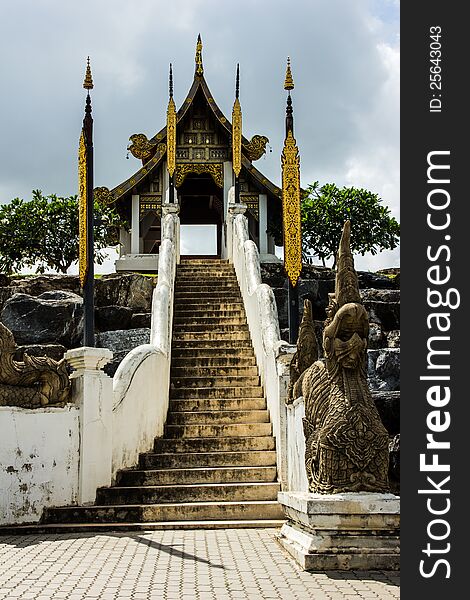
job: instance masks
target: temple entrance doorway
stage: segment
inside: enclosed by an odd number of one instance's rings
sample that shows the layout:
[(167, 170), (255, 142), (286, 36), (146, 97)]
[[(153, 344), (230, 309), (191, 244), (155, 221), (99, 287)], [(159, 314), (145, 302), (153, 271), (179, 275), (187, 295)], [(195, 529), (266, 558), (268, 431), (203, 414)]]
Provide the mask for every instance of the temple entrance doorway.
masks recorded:
[(181, 240), (181, 250), (182, 256), (190, 256), (194, 257), (201, 256), (219, 258), (221, 254), (221, 246), (223, 215), (223, 208), (222, 189), (217, 186), (211, 176), (207, 174), (200, 175), (188, 175), (178, 189), (178, 197), (180, 205)]

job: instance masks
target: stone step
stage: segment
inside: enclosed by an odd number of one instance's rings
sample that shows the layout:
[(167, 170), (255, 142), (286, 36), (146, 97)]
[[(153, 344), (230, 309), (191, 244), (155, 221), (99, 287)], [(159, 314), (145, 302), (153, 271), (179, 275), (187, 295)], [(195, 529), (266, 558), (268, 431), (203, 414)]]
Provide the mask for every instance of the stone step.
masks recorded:
[(199, 277), (195, 277), (194, 279), (185, 281), (178, 279), (175, 280), (175, 293), (184, 292), (202, 292), (209, 291), (211, 292), (215, 290), (221, 293), (229, 292), (234, 290), (239, 291), (239, 286), (236, 278), (229, 280), (225, 278), (219, 278), (219, 280), (209, 281), (205, 278), (202, 282)]
[(221, 301), (215, 301), (208, 299), (207, 301), (196, 303), (192, 303), (189, 301), (181, 303), (175, 303), (174, 310), (174, 315), (179, 316), (196, 315), (204, 313), (204, 311), (231, 311), (244, 312), (244, 304), (240, 301), (229, 302)]
[(234, 289), (229, 291), (221, 292), (217, 289), (210, 291), (183, 291), (175, 290), (174, 299), (175, 305), (187, 303), (196, 304), (200, 305), (208, 301), (215, 303), (233, 303), (242, 300), (240, 291)]
[(262, 386), (250, 387), (240, 386), (228, 387), (216, 386), (218, 387), (194, 388), (190, 387), (186, 388), (176, 388), (170, 389), (170, 399), (183, 399), (187, 398), (191, 399), (206, 398), (230, 399), (233, 398), (259, 398), (264, 397)]
[(181, 360), (189, 358), (196, 359), (210, 359), (212, 360), (216, 358), (221, 360), (232, 359), (237, 357), (249, 359), (255, 358), (254, 351), (250, 341), (226, 342), (221, 341), (220, 345), (217, 341), (195, 341), (191, 342), (173, 342), (172, 347), (172, 360), (176, 359)]
[(128, 470), (117, 472), (116, 484), (123, 487), (134, 486), (149, 486), (191, 484), (226, 483), (233, 483), (276, 482), (276, 466), (237, 466), (235, 467), (215, 467), (173, 468), (150, 470)]
[(186, 271), (190, 272), (194, 270), (205, 270), (210, 273), (216, 272), (220, 270), (234, 271), (234, 266), (227, 261), (218, 263), (210, 264), (205, 265), (201, 263), (198, 264), (194, 263), (189, 263), (183, 260), (177, 267), (177, 271)]
[(251, 348), (251, 342), (249, 331), (223, 331), (218, 330), (214, 331), (199, 331), (179, 332), (177, 331), (173, 333), (173, 345), (180, 348), (184, 341), (204, 349), (203, 342), (211, 342), (208, 347), (218, 347), (222, 349), (225, 345), (232, 347), (239, 347), (238, 342), (246, 342), (246, 344), (241, 346)]
[[(270, 434), (263, 436), (252, 436), (248, 435), (230, 438), (225, 437), (221, 438), (214, 437), (210, 438), (206, 437), (201, 439), (193, 438), (178, 439), (156, 438), (154, 442), (154, 449), (156, 454), (165, 454), (169, 453), (177, 457), (184, 454), (200, 454), (213, 455), (213, 453), (219, 453), (221, 461), (238, 459), (234, 454), (245, 453), (252, 453), (255, 460), (257, 452), (268, 453), (275, 450), (275, 440)], [(139, 461), (145, 462), (139, 462), (140, 468), (147, 468), (143, 465), (148, 463), (146, 458), (156, 455), (151, 453), (141, 453)], [(153, 463), (149, 467), (160, 465)], [(225, 462), (222, 464), (238, 464)], [(154, 460), (151, 457), (147, 460)], [(264, 463), (253, 463), (256, 464), (266, 464)]]
[(217, 411), (256, 410), (266, 410), (266, 400), (263, 398), (255, 398), (251, 399), (241, 398), (236, 399), (197, 399), (175, 400), (170, 400), (169, 409), (169, 413), (178, 412), (201, 411)]
[(204, 368), (219, 368), (223, 369), (231, 367), (237, 367), (241, 368), (250, 367), (256, 367), (256, 360), (254, 356), (219, 356), (215, 357), (201, 356), (192, 356), (189, 354), (186, 356), (173, 357), (171, 363), (173, 369), (197, 367)]
[(227, 520), (257, 520), (284, 519), (283, 509), (277, 501), (251, 501), (241, 502), (231, 501), (223, 502), (218, 501), (214, 502), (199, 502), (144, 505), (127, 505), (111, 506), (107, 505), (81, 506), (46, 509), (46, 522), (51, 523), (114, 523), (125, 522), (129, 523), (183, 521), (193, 521), (208, 520), (212, 521)]
[(204, 316), (188, 318), (182, 317), (175, 317), (173, 321), (173, 331), (202, 331), (213, 328), (227, 330), (233, 330), (241, 327), (245, 329), (247, 326), (247, 321), (245, 316), (239, 315), (233, 316)]
[(272, 435), (272, 427), (270, 422), (265, 423), (210, 424), (175, 425), (169, 424), (165, 424), (165, 437), (170, 438), (193, 438), (216, 437), (227, 437), (268, 436)]
[(221, 376), (195, 377), (190, 375), (183, 377), (171, 377), (170, 389), (186, 389), (217, 388), (221, 387), (225, 388), (236, 387), (254, 387), (260, 384), (260, 378), (258, 375), (254, 376)]
[(173, 333), (173, 340), (178, 342), (183, 341), (194, 341), (198, 342), (207, 341), (218, 341), (222, 342), (229, 341), (247, 341), (251, 346), (251, 341), (249, 331), (226, 331), (218, 329), (207, 331), (199, 331), (195, 332), (175, 331)]
[(205, 266), (208, 268), (213, 267), (220, 265), (224, 265), (228, 267), (233, 267), (231, 263), (229, 263), (228, 259), (214, 258), (205, 257), (203, 258), (193, 258), (185, 257), (180, 260), (180, 266), (196, 266), (200, 265)]
[(167, 424), (171, 425), (212, 424), (264, 423), (269, 423), (269, 414), (265, 408), (260, 410), (227, 410), (205, 411), (184, 411), (170, 413), (167, 420)]
[(246, 317), (245, 313), (242, 309), (238, 310), (225, 311), (221, 310), (212, 310), (202, 309), (198, 311), (178, 311), (174, 313), (173, 321), (174, 325), (178, 323), (200, 323), (208, 321), (210, 322), (214, 319), (219, 319), (223, 320), (242, 319), (246, 324)]
[(238, 318), (235, 322), (231, 323), (227, 321), (215, 320), (209, 323), (198, 323), (194, 324), (188, 323), (175, 323), (173, 327), (173, 336), (189, 333), (200, 334), (198, 333), (206, 334), (214, 332), (228, 333), (233, 332), (248, 332), (248, 325), (246, 324), (246, 320), (242, 321)]
[[(204, 468), (239, 467), (276, 466), (276, 454), (275, 450), (247, 450), (249, 451), (203, 452), (171, 453), (146, 453), (141, 455), (139, 461), (139, 470), (174, 468)], [(182, 442), (191, 440), (181, 440)]]
[(179, 301), (177, 299), (192, 298), (195, 303), (206, 300), (212, 300), (212, 302), (216, 302), (218, 300), (228, 302), (232, 299), (236, 300), (241, 298), (240, 288), (234, 286), (230, 288), (220, 290), (215, 284), (211, 290), (202, 290), (197, 287), (191, 290), (186, 290), (185, 288), (175, 289), (175, 301)]
[(227, 284), (234, 285), (238, 285), (238, 281), (235, 274), (226, 272), (228, 273), (217, 273), (206, 275), (203, 278), (199, 273), (193, 274), (185, 274), (177, 273), (175, 282), (177, 286), (185, 287), (187, 285), (194, 286), (203, 279), (204, 281), (204, 285), (222, 285)]
[(248, 519), (228, 520), (209, 520), (144, 522), (94, 523), (63, 523), (47, 524), (43, 523), (35, 525), (0, 526), (0, 535), (33, 535), (77, 533), (82, 534), (91, 534), (113, 532), (120, 532), (124, 534), (129, 531), (151, 531), (174, 530), (182, 530), (251, 529), (272, 528), (279, 529), (286, 523), (285, 519)]
[(171, 366), (171, 378), (177, 380), (186, 377), (188, 378), (193, 377), (198, 379), (203, 378), (226, 377), (258, 377), (258, 370), (256, 366), (250, 366), (246, 367), (240, 366), (224, 366), (210, 367), (193, 364), (191, 361), (186, 361), (186, 366)]
[(274, 482), (264, 483), (256, 483), (186, 484), (153, 486), (125, 487), (116, 486), (97, 489), (96, 504), (107, 505), (137, 504), (152, 505), (158, 503), (176, 503), (229, 501), (233, 502), (252, 501), (262, 501), (275, 500), (280, 489), (280, 485)]

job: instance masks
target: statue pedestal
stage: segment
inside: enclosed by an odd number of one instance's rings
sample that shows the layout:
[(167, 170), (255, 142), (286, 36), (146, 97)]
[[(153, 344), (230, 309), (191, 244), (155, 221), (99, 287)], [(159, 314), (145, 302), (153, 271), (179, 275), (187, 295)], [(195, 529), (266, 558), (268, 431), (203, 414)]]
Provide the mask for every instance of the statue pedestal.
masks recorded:
[(299, 492), (279, 492), (278, 499), (283, 507), (288, 520), (281, 529), (278, 540), (304, 570), (312, 571), (329, 570), (398, 570), (400, 561), (399, 529), (400, 523), (399, 497), (389, 494), (370, 493), (366, 492), (328, 495)]

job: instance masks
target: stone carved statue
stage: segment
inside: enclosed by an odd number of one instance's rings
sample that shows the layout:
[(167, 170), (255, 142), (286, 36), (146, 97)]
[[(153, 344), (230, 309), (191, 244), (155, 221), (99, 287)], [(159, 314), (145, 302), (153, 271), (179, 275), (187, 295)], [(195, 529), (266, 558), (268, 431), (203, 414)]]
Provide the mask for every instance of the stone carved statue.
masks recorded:
[(23, 362), (14, 360), (14, 355), (17, 348), (13, 335), (9, 329), (0, 322), (0, 406), (17, 406), (27, 408), (35, 408), (50, 405), (63, 405), (67, 402), (70, 392), (70, 384), (65, 361), (62, 360), (58, 362), (48, 357), (32, 357), (25, 353)]
[(300, 325), (296, 351), (290, 364), (290, 381), (288, 393), (288, 402), (290, 403), (302, 394), (301, 389), (304, 372), (319, 358), (317, 342), (315, 332), (315, 328), (312, 315), (312, 306), (310, 300), (305, 299), (302, 320)]
[(323, 336), (324, 360), (316, 362), (303, 373), (301, 388), (305, 403), (304, 431), (306, 443), (305, 461), (310, 491), (325, 494), (364, 491), (383, 493), (389, 491), (388, 472), (389, 462), (388, 435), (373, 401), (368, 387), (366, 373), (366, 353), (369, 325), (367, 312), (361, 303), (357, 278), (350, 248), (350, 222), (346, 221), (338, 253), (335, 293), (331, 294)]

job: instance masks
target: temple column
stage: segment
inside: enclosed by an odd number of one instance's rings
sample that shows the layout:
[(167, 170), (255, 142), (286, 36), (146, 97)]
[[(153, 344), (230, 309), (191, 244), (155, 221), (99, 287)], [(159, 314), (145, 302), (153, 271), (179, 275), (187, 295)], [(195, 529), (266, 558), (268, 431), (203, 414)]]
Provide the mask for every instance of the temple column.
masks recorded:
[[(163, 163), (162, 172), (162, 190), (163, 192), (162, 201), (164, 204), (169, 203), (169, 176), (167, 168), (167, 163), (165, 162)], [(175, 198), (177, 194), (175, 188)]]
[(228, 210), (228, 202), (229, 204), (228, 195), (229, 189), (234, 185), (233, 180), (233, 176), (232, 163), (229, 161), (225, 161), (223, 164), (224, 186), (224, 215), (226, 215)]
[(223, 200), (224, 204), (223, 215), (223, 221), (221, 245), (221, 258), (227, 258), (229, 254), (227, 243), (227, 221), (228, 217), (229, 195), (229, 191), (233, 184), (233, 176), (232, 163), (229, 161), (225, 161), (223, 164), (224, 186), (223, 191)]
[(259, 251), (260, 255), (268, 254), (268, 243), (266, 230), (267, 230), (267, 194), (259, 194)]
[(140, 254), (140, 216), (139, 212), (140, 208), (140, 197), (137, 193), (132, 195), (131, 214), (131, 254)]
[(119, 233), (119, 253), (120, 257), (124, 256), (130, 253), (131, 249), (131, 240), (130, 242), (131, 237), (129, 232), (123, 228), (120, 228)]

